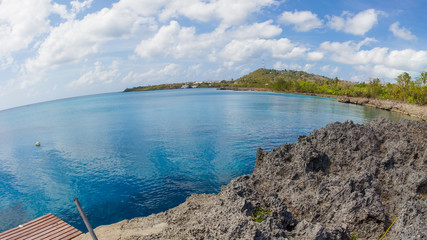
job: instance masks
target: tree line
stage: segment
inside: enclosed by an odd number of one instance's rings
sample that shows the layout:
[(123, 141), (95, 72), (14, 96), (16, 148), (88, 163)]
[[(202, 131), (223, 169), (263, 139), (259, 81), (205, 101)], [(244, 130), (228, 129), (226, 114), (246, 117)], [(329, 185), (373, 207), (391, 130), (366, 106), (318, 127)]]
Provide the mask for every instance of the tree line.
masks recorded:
[[(355, 82), (329, 78), (328, 77), (307, 73), (303, 71), (267, 69), (261, 68), (235, 80), (215, 82), (209, 82), (198, 83), (198, 88), (221, 87), (232, 87), (261, 88), (275, 91), (297, 93), (302, 93), (323, 94), (354, 97), (359, 97), (383, 99), (403, 101), (404, 102), (423, 105), (427, 105), (427, 72), (421, 72), (419, 76), (412, 78), (406, 71), (396, 77), (396, 83), (383, 82), (380, 78), (372, 78), (365, 82)], [(163, 84), (151, 86), (143, 86), (125, 89), (125, 92), (153, 90), (181, 88), (183, 83), (174, 83), (172, 84)]]
[(370, 79), (366, 82), (355, 82), (340, 80), (336, 78), (333, 79), (317, 75), (306, 73), (302, 71), (296, 71), (288, 70), (280, 71), (268, 69), (260, 69), (235, 81), (234, 86), (247, 87), (267, 88), (276, 91), (292, 92), (321, 94), (336, 95), (352, 97), (361, 97), (395, 100), (416, 104), (427, 105), (427, 73), (422, 71), (418, 77), (412, 78), (406, 71), (396, 77), (396, 83), (387, 83), (383, 82), (378, 78), (374, 78)]

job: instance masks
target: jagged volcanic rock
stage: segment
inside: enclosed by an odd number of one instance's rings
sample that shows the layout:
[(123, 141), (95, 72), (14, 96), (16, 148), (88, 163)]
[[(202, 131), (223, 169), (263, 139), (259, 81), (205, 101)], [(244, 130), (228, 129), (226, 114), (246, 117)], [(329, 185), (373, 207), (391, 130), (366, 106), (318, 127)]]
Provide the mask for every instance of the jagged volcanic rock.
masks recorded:
[[(208, 194), (192, 195), (181, 205), (168, 211), (143, 218), (128, 220), (108, 226), (101, 226), (95, 230), (101, 239), (316, 239), (379, 239), (394, 220), (399, 217), (388, 233), (386, 239), (427, 239), (427, 199), (420, 199), (427, 195), (427, 126), (426, 122), (404, 120), (397, 122), (379, 119), (362, 126), (351, 122), (329, 124), (325, 128), (313, 131), (309, 136), (300, 136), (296, 144), (285, 144), (269, 152), (258, 149), (256, 165), (253, 174), (238, 177), (222, 188), (220, 194)], [(90, 239), (88, 235), (78, 239)]]

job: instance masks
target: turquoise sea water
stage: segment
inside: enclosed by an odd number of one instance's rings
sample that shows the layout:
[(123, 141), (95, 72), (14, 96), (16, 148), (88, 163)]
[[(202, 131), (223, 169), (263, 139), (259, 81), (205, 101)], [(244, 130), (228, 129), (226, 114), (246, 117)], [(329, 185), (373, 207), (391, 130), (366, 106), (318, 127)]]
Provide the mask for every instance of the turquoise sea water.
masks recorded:
[[(333, 99), (296, 95), (261, 92), (243, 92), (219, 91), (212, 89), (171, 90), (129, 93), (117, 93), (74, 98), (43, 103), (7, 110), (0, 112), (0, 232), (45, 214), (52, 213), (81, 230), (86, 230), (72, 199), (78, 197), (93, 227), (139, 216), (144, 216), (166, 210), (183, 202), (192, 193), (216, 193), (234, 177), (252, 172), (257, 148), (270, 149), (283, 144), (295, 142), (299, 135), (309, 134), (313, 129), (320, 128), (331, 122), (351, 120), (358, 123), (364, 123), (379, 117), (397, 120), (405, 116), (385, 111), (354, 105), (339, 103)], [(34, 146), (37, 141), (42, 142), (40, 147)]]

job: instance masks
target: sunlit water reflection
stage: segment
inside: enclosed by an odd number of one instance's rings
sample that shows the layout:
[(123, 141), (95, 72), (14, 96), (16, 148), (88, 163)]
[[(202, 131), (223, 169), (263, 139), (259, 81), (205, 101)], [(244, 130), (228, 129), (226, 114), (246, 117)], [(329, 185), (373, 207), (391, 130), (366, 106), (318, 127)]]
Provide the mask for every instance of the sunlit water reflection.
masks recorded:
[[(295, 142), (299, 135), (309, 134), (313, 129), (323, 127), (330, 122), (351, 120), (358, 123), (364, 123), (379, 117), (397, 120), (405, 116), (391, 112), (338, 102), (332, 99), (309, 96), (259, 92), (243, 92), (217, 91), (213, 89), (188, 89), (130, 93), (118, 93), (67, 99), (0, 111), (0, 231), (7, 229), (50, 212), (82, 230), (86, 231), (73, 201), (73, 197), (78, 197), (94, 227), (138, 216), (144, 216), (166, 210), (183, 202), (191, 193), (209, 193), (218, 192), (221, 185), (227, 184), (234, 177), (252, 172), (255, 162), (255, 154), (258, 147), (270, 149), (282, 144)], [(40, 148), (33, 145), (38, 141), (42, 142)]]

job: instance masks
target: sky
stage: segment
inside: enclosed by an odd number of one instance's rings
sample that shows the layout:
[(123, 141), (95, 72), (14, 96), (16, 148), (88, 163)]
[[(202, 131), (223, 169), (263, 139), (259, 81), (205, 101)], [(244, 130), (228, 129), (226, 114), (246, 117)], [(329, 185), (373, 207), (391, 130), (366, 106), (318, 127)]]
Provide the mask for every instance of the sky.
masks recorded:
[(326, 1), (312, 0), (73, 0), (0, 0), (0, 110), (56, 99), (111, 92), (119, 92), (131, 87), (178, 82), (228, 80), (235, 79), (262, 67), (278, 69), (300, 70), (333, 78), (361, 82), (377, 77), (386, 82), (395, 82), (396, 76), (406, 71), (414, 77), (427, 70), (427, 32), (425, 26), (427, 19), (427, 2), (423, 0), (330, 0)]

